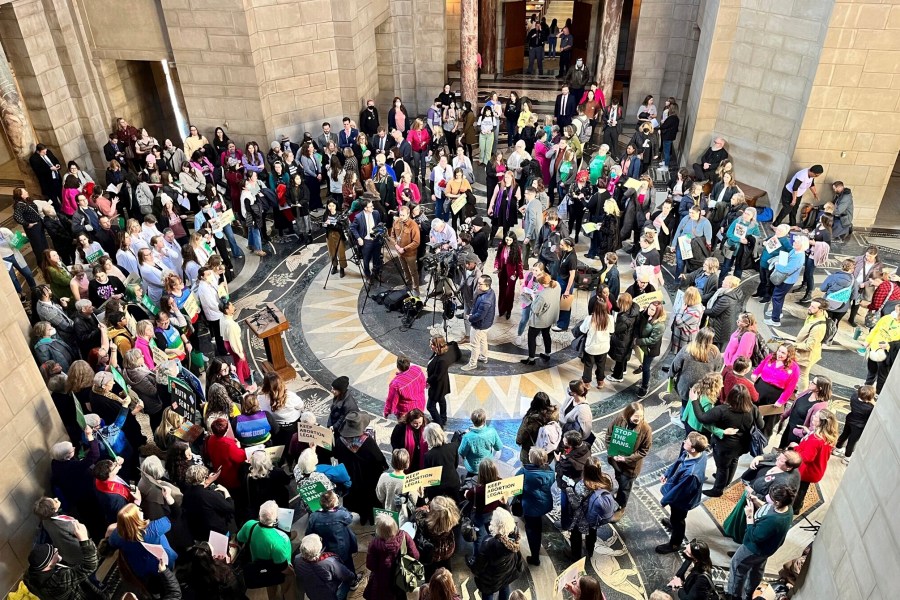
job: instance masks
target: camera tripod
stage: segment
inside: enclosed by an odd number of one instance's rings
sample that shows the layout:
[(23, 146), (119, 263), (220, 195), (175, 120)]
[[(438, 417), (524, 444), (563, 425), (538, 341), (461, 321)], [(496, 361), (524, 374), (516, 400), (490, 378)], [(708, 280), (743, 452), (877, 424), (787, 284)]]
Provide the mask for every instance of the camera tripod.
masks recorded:
[[(451, 276), (438, 270), (432, 273), (426, 291), (426, 306), (429, 299), (432, 303), (432, 321), (431, 328), (433, 329), (436, 324), (436, 315), (438, 311), (437, 303), (439, 299), (443, 302), (453, 299), (457, 300), (459, 307), (463, 307), (464, 303), (459, 286), (453, 280)], [(448, 318), (442, 306), (440, 311), (442, 318), (442, 328), (446, 339), (448, 330)]]

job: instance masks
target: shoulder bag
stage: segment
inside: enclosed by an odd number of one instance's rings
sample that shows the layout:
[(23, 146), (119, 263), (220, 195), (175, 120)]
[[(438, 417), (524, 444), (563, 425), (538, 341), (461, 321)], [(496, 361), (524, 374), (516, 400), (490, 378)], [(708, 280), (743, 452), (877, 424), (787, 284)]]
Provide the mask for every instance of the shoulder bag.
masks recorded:
[(241, 549), (240, 555), (243, 560), (242, 572), (245, 584), (248, 589), (260, 589), (279, 585), (284, 582), (285, 577), (282, 566), (275, 564), (271, 559), (261, 560), (252, 560), (248, 547), (250, 546), (254, 531), (259, 524), (257, 523), (252, 526), (246, 543)]
[(394, 564), (394, 582), (396, 587), (401, 591), (407, 593), (414, 591), (420, 587), (425, 583), (424, 570), (423, 564), (407, 553), (406, 536), (401, 532), (402, 538), (401, 547)]

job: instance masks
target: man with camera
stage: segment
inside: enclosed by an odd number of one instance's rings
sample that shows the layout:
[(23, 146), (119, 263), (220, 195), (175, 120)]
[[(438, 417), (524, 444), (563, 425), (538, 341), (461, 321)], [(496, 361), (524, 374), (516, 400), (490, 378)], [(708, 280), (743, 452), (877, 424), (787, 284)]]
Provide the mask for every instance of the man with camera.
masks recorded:
[(390, 242), (394, 247), (404, 278), (412, 287), (416, 296), (420, 295), (417, 261), (417, 250), (421, 242), (419, 226), (410, 216), (410, 210), (408, 206), (404, 205), (398, 209), (398, 218), (394, 221), (389, 238)]
[(357, 214), (351, 227), (351, 231), (362, 252), (364, 276), (370, 284), (380, 276), (382, 264), (381, 252), (383, 231), (380, 214), (374, 210), (372, 199), (366, 198), (362, 202), (363, 210)]

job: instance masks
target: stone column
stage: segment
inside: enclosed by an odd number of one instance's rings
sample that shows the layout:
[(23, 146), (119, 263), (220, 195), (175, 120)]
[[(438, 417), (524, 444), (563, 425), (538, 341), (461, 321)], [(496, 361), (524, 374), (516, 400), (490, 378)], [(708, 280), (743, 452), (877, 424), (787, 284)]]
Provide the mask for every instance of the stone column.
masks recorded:
[(598, 77), (601, 89), (607, 101), (610, 101), (614, 83), (617, 52), (624, 0), (606, 0), (601, 33), (598, 63)]
[(494, 74), (496, 70), (497, 44), (497, 14), (498, 4), (497, 0), (481, 0), (481, 13), (482, 17), (478, 28), (481, 39), (479, 45), (483, 50), (482, 55), (482, 71), (487, 74)]
[(32, 176), (32, 172), (28, 164), (28, 159), (36, 142), (32, 126), (25, 112), (8, 59), (1, 45), (0, 47), (0, 122), (16, 159), (21, 173), (29, 185), (36, 185), (36, 181)]
[(461, 0), (461, 29), (460, 42), (461, 64), (462, 97), (463, 101), (471, 101), (474, 107), (477, 102), (478, 78), (477, 56), (478, 50), (478, 0)]

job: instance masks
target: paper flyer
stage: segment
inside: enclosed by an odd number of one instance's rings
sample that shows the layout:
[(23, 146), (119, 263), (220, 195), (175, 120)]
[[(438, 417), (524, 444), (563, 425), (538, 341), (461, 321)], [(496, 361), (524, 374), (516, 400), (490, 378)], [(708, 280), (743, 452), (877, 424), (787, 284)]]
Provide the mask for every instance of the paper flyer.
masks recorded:
[(580, 578), (585, 572), (585, 565), (586, 557), (583, 557), (568, 567), (557, 576), (555, 583), (557, 594), (562, 595), (566, 585), (570, 583), (577, 583)]

